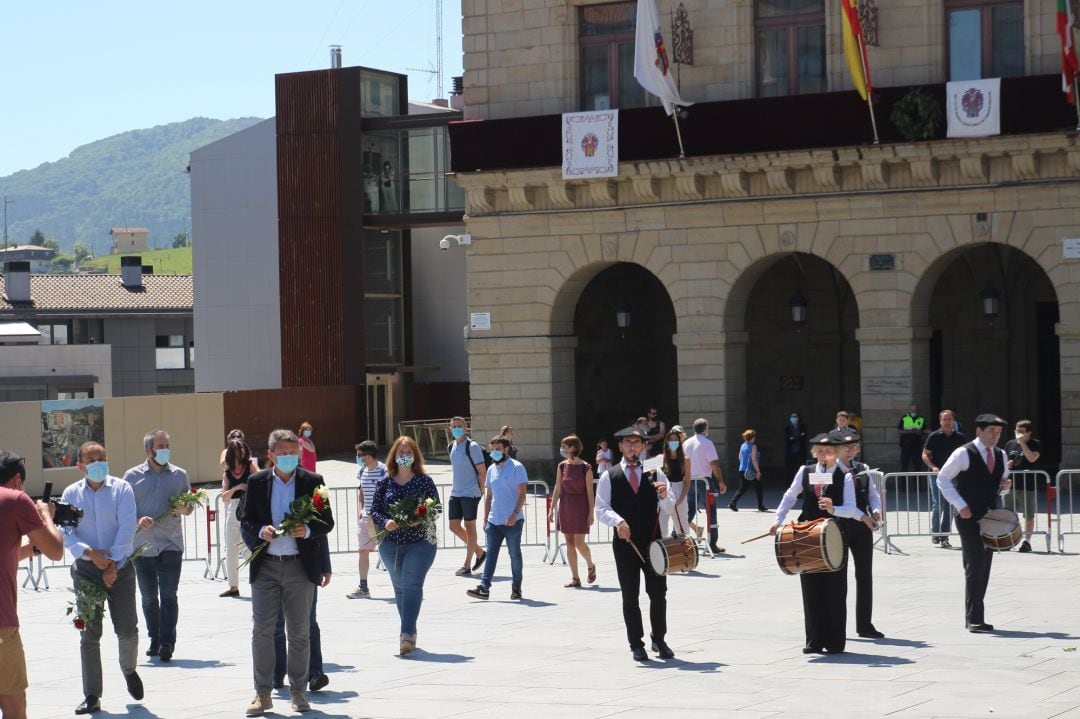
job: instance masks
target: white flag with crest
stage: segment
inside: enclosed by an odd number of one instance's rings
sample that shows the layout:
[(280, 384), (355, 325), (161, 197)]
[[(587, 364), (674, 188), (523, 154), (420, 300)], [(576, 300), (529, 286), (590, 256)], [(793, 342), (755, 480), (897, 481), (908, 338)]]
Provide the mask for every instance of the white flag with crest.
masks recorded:
[(665, 44), (655, 0), (638, 0), (637, 6), (634, 77), (643, 88), (660, 99), (668, 115), (673, 115), (676, 106), (686, 106), (693, 104), (682, 100), (670, 71), (671, 65), (668, 50)]

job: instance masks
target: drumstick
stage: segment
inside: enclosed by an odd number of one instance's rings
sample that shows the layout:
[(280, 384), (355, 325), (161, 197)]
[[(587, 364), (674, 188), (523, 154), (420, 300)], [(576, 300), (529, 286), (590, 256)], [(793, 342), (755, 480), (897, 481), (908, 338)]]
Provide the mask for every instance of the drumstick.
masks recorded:
[(640, 552), (634, 543), (630, 539), (626, 539), (626, 540), (634, 550), (637, 555), (641, 561), (645, 566), (649, 566)]
[(759, 540), (772, 534), (770, 531), (765, 533), (740, 542), (740, 544), (744, 544)]

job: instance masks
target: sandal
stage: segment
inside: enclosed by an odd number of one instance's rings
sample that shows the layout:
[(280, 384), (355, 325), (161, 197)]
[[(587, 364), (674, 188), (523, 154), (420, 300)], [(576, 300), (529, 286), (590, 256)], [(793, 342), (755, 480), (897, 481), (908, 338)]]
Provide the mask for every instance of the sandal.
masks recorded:
[(570, 582), (563, 586), (566, 588), (579, 588), (582, 586), (579, 577), (573, 577)]
[(588, 575), (587, 580), (589, 584), (595, 584), (597, 576), (595, 564), (588, 567)]

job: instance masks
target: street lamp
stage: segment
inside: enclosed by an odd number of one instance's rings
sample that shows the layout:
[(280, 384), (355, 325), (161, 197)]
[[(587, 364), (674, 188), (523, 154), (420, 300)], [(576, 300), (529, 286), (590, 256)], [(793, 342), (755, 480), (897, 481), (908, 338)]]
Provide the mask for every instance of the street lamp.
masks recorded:
[(993, 285), (992, 281), (988, 280), (985, 286), (979, 294), (982, 301), (982, 311), (988, 322), (992, 324), (1000, 310), (1000, 298), (1002, 293)]
[(799, 288), (789, 301), (791, 313), (792, 322), (798, 332), (807, 319), (807, 311), (808, 301)]
[(624, 331), (630, 327), (632, 311), (624, 299), (621, 299), (616, 309), (616, 322), (619, 329)]

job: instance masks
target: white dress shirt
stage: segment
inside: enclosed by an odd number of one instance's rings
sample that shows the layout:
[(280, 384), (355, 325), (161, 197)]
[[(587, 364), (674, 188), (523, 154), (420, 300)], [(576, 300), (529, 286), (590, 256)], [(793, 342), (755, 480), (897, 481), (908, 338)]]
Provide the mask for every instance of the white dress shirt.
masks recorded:
[[(873, 478), (869, 473), (869, 466), (864, 470), (867, 472), (869, 496), (869, 501), (871, 513), (881, 513), (881, 502), (879, 493)], [(846, 474), (850, 472), (850, 468), (845, 462), (838, 460), (838, 464)]]
[[(958, 448), (952, 453), (946, 463), (941, 467), (937, 477), (937, 483), (939, 490), (944, 498), (959, 511), (969, 506), (956, 489), (954, 480), (959, 473), (969, 469), (969, 455), (966, 445)], [(1001, 480), (1006, 480), (1010, 474), (1005, 453), (994, 446), (994, 453), (995, 461), (1001, 464), (1004, 470)], [(986, 446), (978, 436), (973, 442), (980, 457), (985, 464)], [(1007, 494), (1009, 490), (1003, 490), (1000, 494)]]
[[(793, 507), (802, 491), (804, 473), (807, 467), (803, 465), (797, 472), (790, 486), (785, 493), (776, 513), (775, 526), (780, 527), (784, 522), (788, 513)], [(859, 519), (862, 515), (862, 511), (856, 505), (854, 485), (851, 474), (848, 470), (844, 475), (843, 504), (834, 506), (833, 516)], [(811, 471), (820, 472), (833, 472), (820, 463)], [(838, 465), (841, 469), (845, 469), (842, 465)]]
[[(595, 513), (600, 522), (610, 527), (617, 527), (626, 520), (611, 508), (611, 483), (609, 471), (604, 471), (601, 475), (596, 491), (595, 506)], [(669, 487), (666, 496), (658, 501), (659, 508), (670, 513), (674, 509), (675, 501)], [(659, 469), (655, 471), (657, 485), (661, 484), (668, 486), (668, 481), (663, 471)], [(627, 463), (624, 458), (619, 464), (625, 475), (627, 467)], [(639, 481), (645, 481), (643, 476), (639, 476)], [(640, 464), (637, 469), (640, 474), (641, 470)]]

